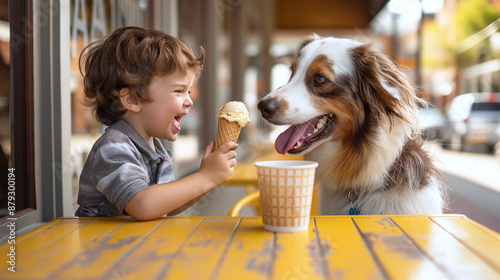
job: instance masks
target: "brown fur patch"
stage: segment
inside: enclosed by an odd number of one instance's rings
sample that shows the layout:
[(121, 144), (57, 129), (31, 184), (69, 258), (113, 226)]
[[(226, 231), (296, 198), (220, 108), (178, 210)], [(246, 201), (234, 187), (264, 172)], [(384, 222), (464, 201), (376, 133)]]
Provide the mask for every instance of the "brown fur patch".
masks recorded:
[(284, 100), (285, 99), (281, 98), (279, 100), (279, 107), (280, 109), (276, 112), (279, 113), (276, 117), (277, 118), (279, 118), (289, 110), (289, 105), (288, 101)]
[(333, 61), (329, 60), (327, 56), (322, 54), (316, 57), (309, 66), (307, 70), (305, 78), (305, 82), (311, 92), (317, 95), (326, 95), (331, 92), (332, 92), (335, 86), (333, 82), (335, 77), (333, 70)]
[(366, 158), (369, 154), (369, 150), (373, 144), (374, 130), (377, 126), (377, 117), (365, 111), (364, 104), (361, 99), (353, 98), (353, 95), (344, 92), (328, 99), (318, 96), (313, 98), (314, 102), (319, 110), (334, 113), (336, 117), (335, 122), (335, 128), (332, 137), (332, 142), (340, 142), (341, 146), (333, 158), (323, 165), (319, 167), (318, 172), (324, 174), (320, 177), (329, 178), (339, 186), (338, 187), (347, 189), (352, 186), (353, 179), (363, 171)]
[(297, 65), (299, 64), (301, 57), (301, 51), (305, 46), (319, 38), (317, 35), (313, 34), (309, 36), (308, 36), (303, 40), (299, 46), (298, 50), (297, 55), (293, 57), (291, 65), (291, 71), (292, 71), (290, 79), (293, 77), (296, 71)]
[[(403, 110), (406, 107), (416, 107), (418, 100), (415, 91), (403, 73), (399, 69), (396, 63), (392, 59), (381, 52), (373, 49), (370, 45), (363, 45), (350, 50), (356, 69), (359, 91), (370, 104), (378, 107), (377, 109), (385, 113), (392, 114), (404, 121), (410, 122)], [(381, 77), (390, 86), (396, 88), (402, 98), (398, 101), (384, 89), (380, 81)]]
[(343, 142), (343, 144), (334, 156), (328, 161), (317, 171), (321, 173), (321, 178), (330, 178), (332, 183), (334, 181), (340, 192), (346, 192), (356, 186), (353, 183), (365, 168), (367, 162), (370, 155), (370, 149), (374, 147), (368, 143), (362, 142), (357, 144), (352, 142)]
[(429, 154), (423, 149), (423, 141), (421, 137), (413, 139), (409, 139), (403, 148), (400, 154), (389, 171), (385, 183), (385, 189), (396, 188), (402, 185), (408, 185), (416, 190), (421, 188), (429, 184), (429, 178), (432, 177), (442, 180), (442, 177), (440, 173), (433, 164), (433, 161)]

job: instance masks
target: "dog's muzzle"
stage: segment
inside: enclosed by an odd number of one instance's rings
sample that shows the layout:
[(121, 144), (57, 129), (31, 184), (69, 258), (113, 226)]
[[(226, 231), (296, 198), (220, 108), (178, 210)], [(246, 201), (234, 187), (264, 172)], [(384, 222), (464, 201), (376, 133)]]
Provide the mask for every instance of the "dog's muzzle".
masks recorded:
[(257, 106), (261, 113), (263, 118), (269, 122), (276, 125), (289, 125), (291, 126), (278, 136), (275, 142), (276, 151), (281, 154), (289, 153), (296, 154), (306, 151), (314, 143), (326, 138), (330, 134), (334, 127), (335, 122), (335, 118), (333, 114), (322, 114), (301, 123), (292, 123), (283, 121), (282, 114), (283, 108), (280, 108), (280, 103), (278, 99), (274, 98), (260, 100)]

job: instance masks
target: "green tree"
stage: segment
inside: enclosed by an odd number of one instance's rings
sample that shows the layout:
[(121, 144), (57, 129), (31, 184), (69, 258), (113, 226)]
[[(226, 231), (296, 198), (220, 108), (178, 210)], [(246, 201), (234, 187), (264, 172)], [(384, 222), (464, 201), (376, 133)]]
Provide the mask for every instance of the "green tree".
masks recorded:
[(455, 15), (453, 19), (454, 27), (455, 25), (457, 43), (461, 42), (484, 28), (500, 17), (500, 11), (498, 10), (492, 5), (485, 0), (463, 0), (458, 3)]
[[(453, 19), (453, 28), (455, 31), (455, 44), (458, 44), (483, 29), (490, 24), (500, 18), (500, 11), (486, 0), (461, 0), (458, 4), (456, 12)], [(491, 49), (488, 40), (483, 40), (463, 53), (459, 54), (456, 58), (459, 67), (466, 67), (476, 63), (493, 59), (495, 55)]]

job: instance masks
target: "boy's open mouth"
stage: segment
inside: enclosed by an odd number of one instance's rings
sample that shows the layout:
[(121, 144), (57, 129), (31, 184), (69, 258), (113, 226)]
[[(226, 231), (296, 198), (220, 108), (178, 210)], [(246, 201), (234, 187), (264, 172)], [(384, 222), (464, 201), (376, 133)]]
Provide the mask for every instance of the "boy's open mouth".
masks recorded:
[(180, 130), (180, 123), (183, 117), (183, 115), (176, 115), (173, 120), (172, 122), (177, 129)]

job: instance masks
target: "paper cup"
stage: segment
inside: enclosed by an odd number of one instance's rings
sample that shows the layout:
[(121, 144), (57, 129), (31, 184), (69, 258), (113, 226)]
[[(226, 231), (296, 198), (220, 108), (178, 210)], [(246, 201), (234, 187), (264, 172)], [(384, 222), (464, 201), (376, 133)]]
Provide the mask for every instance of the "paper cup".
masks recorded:
[(315, 173), (318, 163), (312, 161), (290, 160), (281, 160), (277, 161), (264, 161), (256, 162), (261, 205), (264, 228), (266, 230), (276, 232), (294, 232), (307, 230), (309, 225), (311, 207), (314, 185)]

